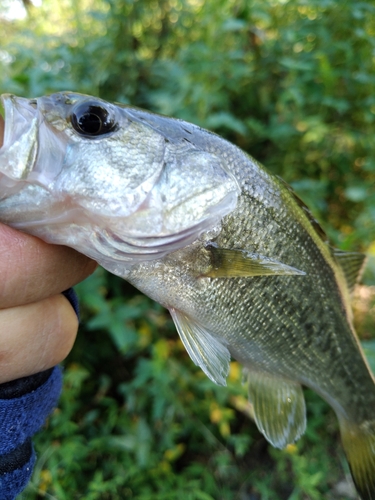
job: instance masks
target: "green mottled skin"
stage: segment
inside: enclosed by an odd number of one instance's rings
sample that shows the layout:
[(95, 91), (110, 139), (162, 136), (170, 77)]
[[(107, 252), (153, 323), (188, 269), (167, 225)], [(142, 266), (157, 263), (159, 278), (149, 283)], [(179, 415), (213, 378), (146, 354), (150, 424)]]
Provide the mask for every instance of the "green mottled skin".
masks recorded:
[[(240, 184), (242, 192), (236, 209), (222, 220), (221, 230), (213, 238), (206, 234), (198, 241), (157, 261), (152, 261), (133, 267), (126, 279), (148, 295), (168, 308), (174, 308), (193, 318), (213, 334), (226, 340), (232, 356), (250, 369), (265, 370), (277, 376), (283, 376), (312, 388), (331, 404), (337, 413), (353, 423), (373, 420), (375, 413), (375, 385), (364, 360), (352, 326), (348, 291), (341, 269), (332, 256), (329, 247), (316, 232), (306, 213), (282, 182), (268, 173), (257, 163), (238, 149), (215, 135), (195, 128), (195, 133), (188, 137), (194, 146), (226, 158), (228, 167)], [(218, 247), (244, 249), (270, 257), (305, 272), (307, 276), (266, 276), (242, 278), (209, 278), (201, 276), (210, 269), (210, 252), (206, 249), (204, 240), (217, 242)]]

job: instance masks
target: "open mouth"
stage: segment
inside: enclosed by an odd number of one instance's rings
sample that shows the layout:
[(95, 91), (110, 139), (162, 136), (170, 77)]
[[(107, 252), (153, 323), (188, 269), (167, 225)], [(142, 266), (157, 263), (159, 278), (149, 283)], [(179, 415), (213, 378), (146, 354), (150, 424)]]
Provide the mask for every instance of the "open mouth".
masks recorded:
[(23, 180), (33, 168), (35, 162), (37, 150), (37, 130), (38, 120), (36, 108), (30, 100), (23, 98), (19, 98), (9, 94), (5, 94), (1, 96), (0, 105), (0, 138), (2, 145), (0, 159), (0, 173), (13, 181)]

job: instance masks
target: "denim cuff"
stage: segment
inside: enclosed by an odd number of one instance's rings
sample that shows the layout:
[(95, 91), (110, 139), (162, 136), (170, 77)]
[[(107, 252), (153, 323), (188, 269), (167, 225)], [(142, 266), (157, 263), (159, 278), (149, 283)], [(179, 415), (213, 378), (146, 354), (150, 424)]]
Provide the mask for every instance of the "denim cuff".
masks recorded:
[(0, 458), (0, 491), (2, 500), (14, 500), (23, 490), (26, 486), (30, 478), (36, 459), (35, 453), (30, 438), (16, 450)]
[(0, 455), (6, 454), (13, 450), (22, 444), (42, 427), (46, 418), (56, 405), (62, 388), (62, 375), (60, 367), (55, 367), (47, 381), (36, 389), (19, 397), (10, 399), (0, 399)]

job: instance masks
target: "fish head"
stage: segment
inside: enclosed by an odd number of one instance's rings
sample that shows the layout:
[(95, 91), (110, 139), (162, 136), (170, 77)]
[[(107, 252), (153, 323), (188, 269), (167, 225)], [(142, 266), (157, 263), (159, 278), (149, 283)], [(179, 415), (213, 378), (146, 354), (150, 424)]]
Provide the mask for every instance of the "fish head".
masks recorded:
[(5, 114), (4, 146), (0, 149), (0, 220), (52, 243), (68, 245), (89, 256), (119, 275), (117, 264), (128, 266), (147, 260), (159, 258), (192, 242), (203, 232), (212, 229), (223, 217), (235, 208), (239, 191), (238, 183), (227, 167), (223, 157), (195, 144), (192, 138), (194, 126), (179, 120), (163, 117), (128, 106), (112, 104), (97, 98), (70, 92), (63, 92), (35, 99), (28, 99), (7, 95), (1, 96)]

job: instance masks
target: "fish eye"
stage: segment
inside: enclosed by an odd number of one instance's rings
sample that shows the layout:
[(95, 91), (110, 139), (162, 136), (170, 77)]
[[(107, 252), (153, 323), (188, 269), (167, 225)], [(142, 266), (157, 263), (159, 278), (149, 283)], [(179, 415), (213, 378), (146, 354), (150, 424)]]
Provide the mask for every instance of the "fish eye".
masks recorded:
[(86, 102), (78, 105), (72, 110), (71, 117), (71, 122), (74, 129), (81, 135), (88, 137), (95, 137), (103, 135), (116, 130), (117, 126), (116, 120), (114, 118), (112, 110), (107, 109), (100, 103)]

